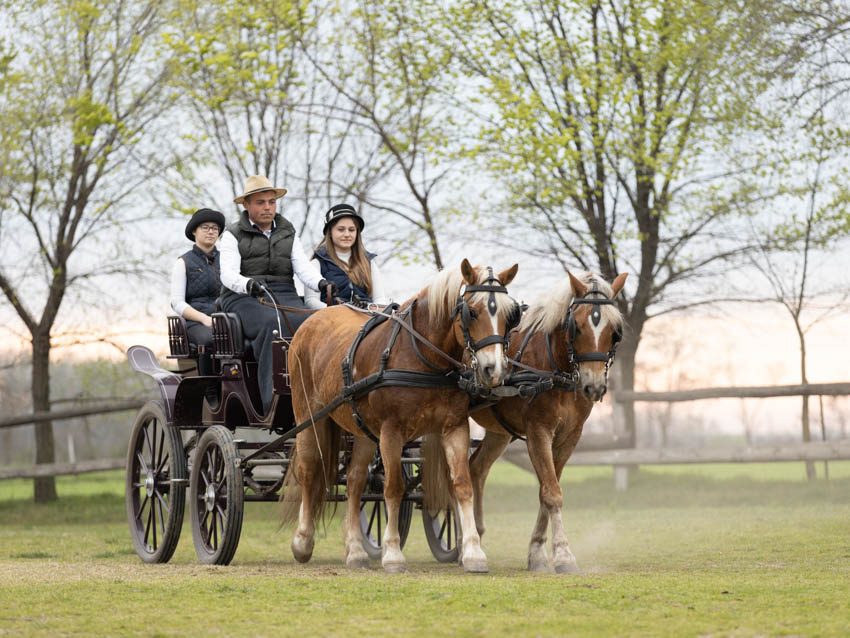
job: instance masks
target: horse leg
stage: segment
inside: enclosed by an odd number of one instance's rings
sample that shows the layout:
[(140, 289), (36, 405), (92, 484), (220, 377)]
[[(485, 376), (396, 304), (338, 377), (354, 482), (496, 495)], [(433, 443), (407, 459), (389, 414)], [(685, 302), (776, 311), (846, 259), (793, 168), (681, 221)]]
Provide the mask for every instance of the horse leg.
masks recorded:
[[(556, 573), (580, 573), (580, 569), (576, 560), (569, 547), (562, 519), (562, 506), (558, 506), (557, 511), (552, 514), (553, 562)], [(578, 427), (568, 431), (559, 432), (552, 445), (556, 484), (558, 488), (559, 500), (562, 504), (562, 493), (559, 482), (563, 469), (578, 441), (582, 428)]]
[(563, 498), (553, 457), (553, 432), (546, 428), (532, 428), (528, 434), (528, 446), (529, 456), (537, 474), (540, 484), (539, 492), (540, 506), (537, 520), (529, 547), (528, 568), (532, 571), (549, 571), (549, 564), (545, 550), (547, 522), (551, 521), (553, 538), (552, 547), (553, 556), (552, 560), (556, 573), (574, 573), (578, 571), (577, 563), (569, 548), (562, 524), (562, 512)]
[(298, 523), (291, 546), (292, 553), (297, 561), (303, 563), (309, 561), (313, 553), (315, 528), (314, 523), (314, 511), (318, 505), (313, 502), (317, 483), (323, 483), (322, 460), (316, 434), (328, 426), (326, 418), (315, 423), (313, 427), (299, 434), (296, 438), (297, 460), (296, 476), (301, 487), (301, 503), (299, 511)]
[(552, 432), (544, 428), (529, 428), (527, 436), (527, 445), (529, 457), (539, 481), (539, 505), (538, 516), (531, 536), (528, 553), (528, 570), (536, 572), (549, 572), (551, 568), (545, 547), (547, 538), (546, 534), (551, 512), (549, 495), (554, 474), (554, 467), (552, 459)]
[(360, 524), (360, 501), (368, 474), (368, 466), (374, 455), (377, 446), (370, 440), (361, 436), (355, 436), (353, 449), (348, 468), (346, 488), (347, 506), (347, 513), (345, 521), (344, 554), (347, 568), (368, 568), (370, 561), (369, 557), (363, 546), (362, 530)]
[(442, 435), (442, 441), (451, 477), (462, 532), (461, 561), (466, 572), (486, 573), (488, 570), (486, 557), (481, 547), (480, 537), (475, 527), (475, 516), (473, 504), (473, 490), (468, 461), (469, 437), (468, 428), (465, 423), (461, 426), (455, 427)]
[(406, 561), (400, 547), (400, 536), (398, 527), (400, 507), (405, 488), (401, 464), (401, 458), (404, 441), (399, 431), (388, 426), (381, 428), (380, 447), (385, 474), (384, 497), (387, 510), (387, 520), (382, 543), (383, 550), (382, 565), (387, 573), (397, 573), (406, 571)]
[(483, 537), (485, 527), (483, 511), (484, 491), (486, 480), (493, 463), (500, 458), (510, 441), (512, 436), (505, 432), (497, 432), (488, 430), (479, 446), (470, 459), (469, 463), (471, 480), (473, 489), (473, 499), (475, 523), (479, 537)]

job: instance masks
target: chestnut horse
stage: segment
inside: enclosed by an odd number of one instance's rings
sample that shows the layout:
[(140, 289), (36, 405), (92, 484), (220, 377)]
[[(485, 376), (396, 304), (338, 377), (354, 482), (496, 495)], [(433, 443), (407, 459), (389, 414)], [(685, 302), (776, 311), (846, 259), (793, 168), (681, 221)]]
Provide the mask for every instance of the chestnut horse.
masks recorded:
[[(504, 348), (505, 337), (519, 309), (504, 287), (512, 281), (518, 269), (517, 264), (494, 276), (492, 268), (472, 267), (466, 259), (459, 269), (440, 272), (432, 284), (401, 306), (395, 317), (407, 315), (410, 326), (428, 342), (415, 340), (412, 333), (404, 328), (393, 343), (391, 333), (400, 331), (398, 320), (386, 320), (363, 337), (350, 364), (354, 381), (378, 372), (383, 356), (388, 369), (413, 371), (444, 381), (456, 368), (446, 367), (446, 361), (470, 360), (480, 384), (492, 387), (500, 384), (507, 370)], [(382, 565), (388, 573), (406, 570), (398, 533), (399, 509), (405, 489), (401, 461), (403, 444), (427, 433), (439, 434), (453, 480), (463, 535), (461, 560), (466, 571), (487, 572), (487, 564), (475, 525), (472, 490), (468, 464), (469, 437), (467, 413), (471, 395), (441, 381), (441, 387), (380, 387), (358, 397), (355, 404), (366, 430), (379, 440), (385, 475), (384, 486), (387, 520), (383, 541)], [(312, 556), (316, 519), (321, 515), (329, 486), (336, 485), (341, 428), (356, 435), (346, 478), (347, 512), (344, 530), (344, 556), (348, 567), (367, 567), (370, 559), (365, 551), (360, 524), (360, 498), (366, 483), (368, 465), (375, 453), (376, 444), (357, 423), (349, 406), (345, 403), (296, 437), (295, 472), (288, 472), (281, 498), (283, 524), (298, 521), (291, 548), (297, 561), (306, 562)], [(330, 307), (311, 316), (303, 323), (290, 344), (289, 359), (293, 409), (297, 423), (307, 420), (341, 393), (345, 382), (341, 370), (353, 343), (368, 316), (346, 307)], [(300, 507), (291, 494), (295, 477), (300, 485)]]
[[(568, 277), (546, 293), (525, 312), (517, 331), (511, 335), (509, 358), (542, 372), (539, 378), (546, 378), (554, 372), (555, 388), (540, 392), (532, 398), (516, 397), (506, 398), (494, 405), (472, 413), (473, 419), (486, 429), (485, 437), (470, 461), (477, 532), (482, 536), (485, 529), (483, 514), (484, 485), (491, 466), (502, 454), (514, 435), (526, 437), (529, 457), (539, 480), (539, 512), (531, 537), (528, 554), (528, 569), (537, 572), (550, 571), (553, 566), (557, 573), (574, 573), (578, 571), (577, 562), (570, 550), (562, 522), (562, 492), (559, 482), (562, 471), (581, 435), (583, 426), (595, 402), (601, 400), (607, 389), (607, 371), (622, 330), (623, 318), (613, 301), (623, 288), (627, 274), (619, 274), (611, 285), (593, 273), (582, 273), (578, 278), (569, 273)], [(548, 559), (545, 548), (547, 527), (551, 520), (552, 564)], [(511, 373), (524, 370), (519, 365)]]

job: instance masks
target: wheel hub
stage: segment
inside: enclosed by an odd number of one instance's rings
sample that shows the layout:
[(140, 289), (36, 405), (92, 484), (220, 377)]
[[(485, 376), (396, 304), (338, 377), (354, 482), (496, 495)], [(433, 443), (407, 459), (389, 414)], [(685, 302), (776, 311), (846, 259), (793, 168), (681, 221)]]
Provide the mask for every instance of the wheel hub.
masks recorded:
[(212, 483), (207, 486), (204, 497), (204, 501), (207, 511), (212, 511), (215, 507), (217, 484)]
[(148, 472), (145, 479), (144, 484), (147, 496), (150, 497), (153, 495), (155, 487), (155, 481), (153, 473)]

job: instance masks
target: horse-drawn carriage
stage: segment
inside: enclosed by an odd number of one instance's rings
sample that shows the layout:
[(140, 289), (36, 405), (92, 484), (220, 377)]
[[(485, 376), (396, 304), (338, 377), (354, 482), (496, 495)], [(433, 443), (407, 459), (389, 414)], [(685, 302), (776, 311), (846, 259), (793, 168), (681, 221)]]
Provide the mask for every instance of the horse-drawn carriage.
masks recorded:
[[(148, 347), (132, 346), (127, 353), (132, 368), (154, 378), (163, 398), (146, 403), (137, 414), (130, 438), (126, 469), (126, 504), (132, 540), (141, 560), (152, 563), (168, 562), (178, 543), (188, 496), (193, 541), (200, 562), (212, 564), (228, 564), (234, 555), (240, 538), (244, 501), (276, 501), (290, 463), (295, 433), (287, 359), (289, 338), (273, 341), (275, 397), (268, 415), (262, 416), (256, 376), (257, 364), (248, 341), (244, 340), (238, 315), (220, 312), (212, 314), (214, 378), (197, 375), (198, 346), (189, 342), (183, 317), (168, 317), (169, 358), (176, 363), (177, 371), (163, 370)], [(383, 465), (377, 453), (369, 466), (367, 488), (360, 500), (360, 522), (366, 551), (372, 558), (379, 558), (386, 513), (383, 501)], [(438, 512), (421, 511), (426, 537), (435, 557), (444, 563), (457, 560), (457, 530), (451, 508)], [(420, 443), (414, 440), (406, 445), (403, 462), (406, 488), (399, 528), (405, 544), (415, 509), (422, 509)], [(349, 433), (339, 458), (339, 481), (327, 498), (344, 501), (345, 474), (352, 443)], [(209, 383), (215, 383), (219, 400), (212, 405), (204, 397)], [(239, 431), (252, 430), (267, 441), (234, 438)]]
[[(517, 265), (495, 276), (492, 268), (474, 268), (465, 260), (458, 271), (445, 271), (406, 304), (362, 315), (356, 308), (332, 307), (317, 313), (303, 323), (293, 339), (273, 341), (274, 397), (267, 415), (261, 414), (256, 362), (235, 314), (213, 314), (213, 357), (217, 375), (207, 377), (161, 369), (149, 349), (134, 345), (127, 353), (133, 368), (155, 378), (163, 399), (149, 402), (139, 412), (131, 436), (127, 462), (126, 502), (132, 537), (137, 553), (145, 562), (165, 562), (171, 558), (179, 538), (187, 494), (195, 549), (201, 562), (225, 565), (232, 560), (240, 536), (244, 501), (282, 501), (285, 521), (297, 523), (291, 551), (301, 563), (312, 557), (314, 525), (326, 501), (345, 500), (344, 555), (348, 567), (363, 567), (379, 556), (386, 571), (404, 571), (403, 547), (415, 509), (421, 509), (428, 544), (438, 561), (460, 561), (466, 571), (487, 571), (487, 562), (479, 542), (484, 530), (482, 503), (487, 472), (512, 437), (528, 436), (529, 453), (541, 483), (540, 511), (529, 550), (529, 569), (577, 570), (561, 524), (559, 477), (594, 403), (602, 398), (623, 321), (613, 302), (624, 285), (625, 274), (610, 285), (588, 272), (580, 281), (571, 275), (525, 315), (513, 342), (508, 338), (519, 322), (519, 307), (504, 288), (516, 275)], [(191, 368), (195, 356), (180, 318), (169, 319), (170, 355), (183, 368)], [(470, 461), (468, 415), (473, 408), (488, 434)], [(252, 430), (278, 436), (262, 442), (234, 438), (236, 430)], [(545, 553), (546, 527), (552, 522), (553, 563)], [(419, 438), (428, 434), (430, 451), (424, 455)], [(204, 399), (212, 382), (219, 400)]]

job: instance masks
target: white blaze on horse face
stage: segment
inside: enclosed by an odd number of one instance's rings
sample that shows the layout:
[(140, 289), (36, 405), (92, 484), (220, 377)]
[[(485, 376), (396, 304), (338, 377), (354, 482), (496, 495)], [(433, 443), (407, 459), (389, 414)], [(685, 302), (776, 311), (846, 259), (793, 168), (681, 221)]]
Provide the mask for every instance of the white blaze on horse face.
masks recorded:
[[(597, 386), (607, 386), (606, 372), (604, 363), (600, 362), (595, 365), (590, 365), (591, 362), (585, 362), (580, 365), (581, 382), (582, 386), (588, 385)], [(602, 334), (609, 322), (603, 315), (598, 325), (594, 325), (593, 321), (589, 319), (588, 324), (592, 330), (594, 341), (594, 351), (600, 352), (602, 351), (599, 345)]]
[[(501, 342), (484, 347), (476, 353), (479, 364), (479, 369), (485, 369), (489, 367), (491, 371), (489, 378), (482, 379), (486, 382), (496, 385), (502, 381), (505, 372), (504, 357), (504, 350)], [(490, 312), (488, 307), (489, 318), (490, 318), (492, 329), (492, 334), (499, 335), (497, 313)]]

